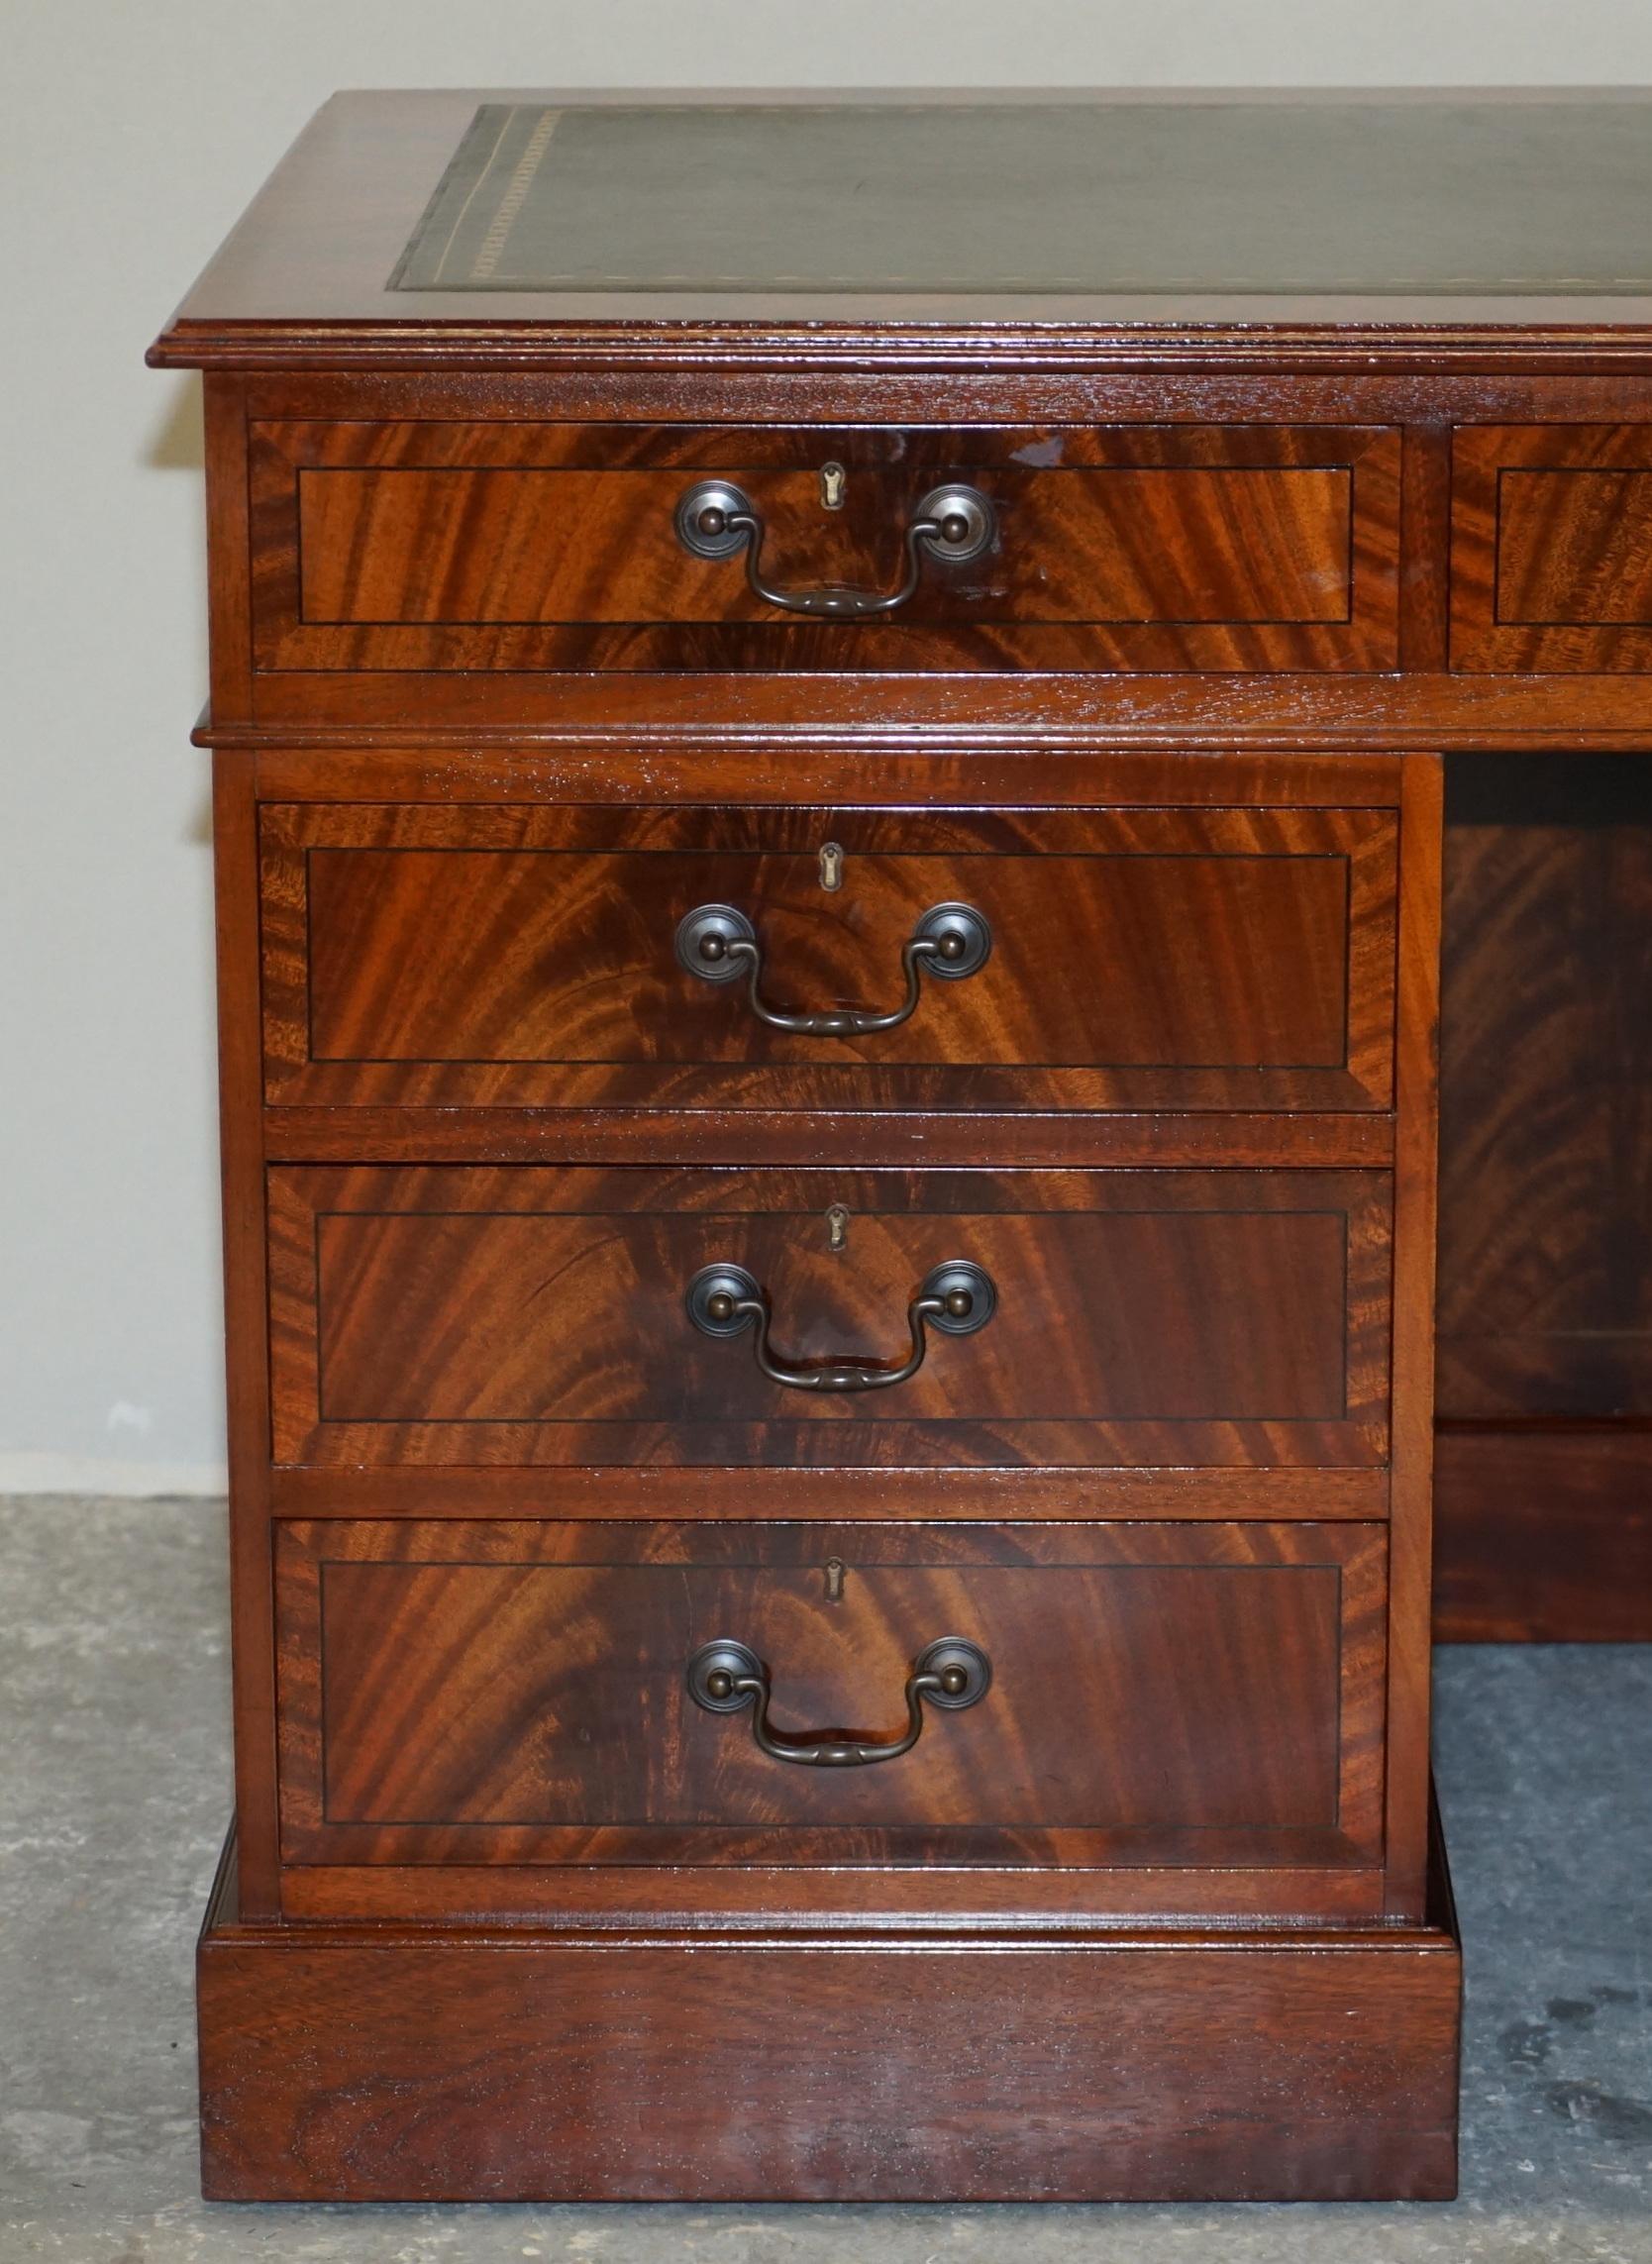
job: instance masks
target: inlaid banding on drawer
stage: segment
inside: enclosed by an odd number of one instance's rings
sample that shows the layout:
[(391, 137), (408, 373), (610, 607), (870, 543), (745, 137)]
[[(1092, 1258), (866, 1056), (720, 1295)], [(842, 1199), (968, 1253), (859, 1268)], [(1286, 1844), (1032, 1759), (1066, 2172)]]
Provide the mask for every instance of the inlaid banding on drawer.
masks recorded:
[[(940, 1173), (282, 1167), (269, 1175), (274, 1449), (283, 1464), (760, 1464), (771, 1467), (1372, 1466), (1386, 1455), (1390, 1266), (1390, 1183), (1376, 1173), (1043, 1171)], [(873, 1389), (780, 1381), (761, 1366), (756, 1318), (720, 1330), (688, 1305), (695, 1279), (712, 1267), (745, 1275), (767, 1306), (770, 1364), (789, 1373), (852, 1362), (886, 1371), (922, 1350), (906, 1380)], [(935, 1271), (961, 1262), (985, 1272), (994, 1303), (965, 1328), (913, 1314)]]
[[(266, 1094), (292, 1105), (1034, 1109), (1373, 1109), (1392, 1100), (1397, 816), (1386, 808), (1175, 808), (941, 811), (310, 804), (267, 806), (261, 824)], [(726, 906), (748, 923), (762, 957), (760, 1003), (774, 1010), (886, 1011), (903, 1000), (903, 954), (930, 912), (967, 905), (990, 937), (984, 963), (959, 980), (927, 974), (908, 1020), (874, 1032), (778, 1030), (754, 1008), (746, 981), (698, 980), (674, 948), (680, 924), (702, 906)]]
[[(277, 1540), (283, 1847), (288, 1861), (344, 1863), (765, 1862), (783, 1830), (787, 1863), (970, 1862), (1047, 1865), (1343, 1864), (1373, 1858), (1380, 1845), (1386, 1547), (1381, 1527), (1118, 1525), (968, 1534), (886, 1526), (827, 1539), (778, 1528), (415, 1522), (284, 1525)], [(748, 1707), (719, 1714), (694, 1704), (684, 1673), (700, 1646), (732, 1637), (762, 1662), (782, 1738), (835, 1725), (875, 1742), (901, 1726), (903, 1685), (928, 1644), (950, 1635), (990, 1660), (989, 1689), (964, 1711), (930, 1706), (911, 1749), (880, 1764), (799, 1768), (759, 1749)]]
[[(617, 669), (1386, 669), (1396, 663), (1399, 442), (1394, 431), (1361, 427), (1187, 426), (1039, 429), (714, 429), (427, 421), (377, 424), (258, 423), (252, 434), (255, 652), (262, 671)], [(783, 595), (828, 588), (884, 594), (901, 585), (909, 560), (905, 534), (931, 493), (962, 480), (987, 500), (995, 537), (979, 555), (948, 559), (944, 543), (918, 546), (916, 584), (894, 611), (857, 620), (801, 618), (751, 586), (745, 552), (701, 558), (678, 537), (675, 514), (683, 495), (709, 478), (734, 486), (761, 526), (761, 580)]]

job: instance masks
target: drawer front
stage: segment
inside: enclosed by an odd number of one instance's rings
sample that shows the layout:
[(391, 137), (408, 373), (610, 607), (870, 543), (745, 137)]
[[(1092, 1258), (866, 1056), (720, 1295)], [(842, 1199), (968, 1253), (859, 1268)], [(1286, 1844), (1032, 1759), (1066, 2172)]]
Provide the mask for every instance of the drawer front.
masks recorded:
[[(261, 670), (820, 669), (1384, 669), (1396, 665), (1399, 436), (1372, 428), (726, 429), (423, 421), (255, 424), (251, 457), (255, 662)], [(849, 621), (797, 614), (749, 586), (746, 549), (715, 559), (697, 556), (678, 535), (678, 504), (706, 481), (737, 489), (757, 528), (757, 569), (771, 590), (898, 590), (915, 561), (916, 586), (894, 610)], [(950, 559), (944, 544), (907, 541), (929, 495), (963, 482), (986, 500), (983, 548)]]
[[(1392, 1096), (1396, 817), (1392, 809), (1107, 809), (925, 812), (822, 808), (747, 810), (319, 804), (266, 806), (261, 821), (266, 1093), (283, 1103), (976, 1109), (1384, 1109)], [(907, 950), (945, 906), (966, 906), (986, 956), (956, 974), (932, 957), (910, 988)], [(761, 963), (755, 1003), (748, 963), (698, 957), (687, 922), (709, 905), (744, 920)], [(819, 1028), (821, 1016), (899, 1014), (911, 998), (909, 1017), (883, 1029)], [(803, 1031), (777, 1028), (765, 1015), (815, 1022)]]
[[(912, 1863), (1207, 1865), (1369, 1862), (1380, 1848), (1386, 1554), (1381, 1526), (1161, 1525), (984, 1531), (884, 1527), (825, 1540), (783, 1526), (747, 1528), (332, 1519), (280, 1527), (277, 1551), (282, 1846), (289, 1863)], [(752, 1656), (758, 1690), (715, 1711), (690, 1695), (689, 1665), (703, 1646), (736, 1644)], [(962, 1707), (907, 1693), (920, 1658), (944, 1638), (976, 1648)], [(843, 1766), (800, 1765), (759, 1747), (758, 1696), (770, 1743), (834, 1739), (866, 1751), (920, 1726), (901, 1755)]]
[(1500, 672), (1614, 672), (1652, 669), (1652, 424), (1610, 426), (1496, 427), (1461, 429), (1453, 440), (1452, 665), (1459, 669)]
[[(1375, 1466), (1387, 1451), (1391, 1203), (1381, 1173), (1114, 1171), (810, 1172), (442, 1167), (280, 1167), (269, 1175), (274, 1453), (283, 1464), (698, 1464), (783, 1467)], [(906, 1380), (865, 1389), (865, 1371), (904, 1365), (923, 1356)], [(722, 1316), (703, 1299), (727, 1291), (732, 1305)]]

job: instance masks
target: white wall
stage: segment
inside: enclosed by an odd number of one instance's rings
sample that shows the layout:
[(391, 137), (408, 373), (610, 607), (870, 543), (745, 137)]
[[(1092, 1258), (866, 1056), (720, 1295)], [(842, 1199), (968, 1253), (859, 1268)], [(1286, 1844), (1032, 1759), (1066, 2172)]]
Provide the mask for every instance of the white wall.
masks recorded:
[(1652, 4), (1639, 0), (15, 0), (7, 12), (0, 131), (7, 224), (0, 236), (6, 471), (0, 491), (0, 1490), (87, 1485), (151, 1492), (215, 1485), (221, 1440), (204, 759), (185, 743), (205, 685), (197, 398), (194, 380), (145, 371), (143, 348), (311, 109), (338, 85), (930, 85), (1627, 83), (1652, 81)]

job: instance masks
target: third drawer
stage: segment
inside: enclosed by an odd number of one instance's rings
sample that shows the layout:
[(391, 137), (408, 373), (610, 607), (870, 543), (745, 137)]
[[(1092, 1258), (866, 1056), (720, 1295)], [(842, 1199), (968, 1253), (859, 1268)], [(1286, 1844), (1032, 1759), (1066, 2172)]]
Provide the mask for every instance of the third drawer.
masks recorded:
[(1387, 1458), (1393, 1191), (1382, 1172), (1125, 1170), (794, 1171), (444, 1166), (278, 1166), (269, 1175), (273, 1451), (282, 1465), (744, 1466), (748, 1468), (1375, 1467)]

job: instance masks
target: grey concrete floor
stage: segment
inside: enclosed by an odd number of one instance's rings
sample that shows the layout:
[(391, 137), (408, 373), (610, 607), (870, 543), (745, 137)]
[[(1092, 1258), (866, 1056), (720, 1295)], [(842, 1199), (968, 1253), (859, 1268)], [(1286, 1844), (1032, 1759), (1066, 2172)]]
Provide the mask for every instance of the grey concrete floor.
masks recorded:
[(1450, 2207), (640, 2208), (334, 2209), (206, 2207), (195, 2193), (190, 1949), (227, 1815), (225, 1576), (219, 1504), (0, 1498), (0, 2264), (42, 2257), (111, 2264), (278, 2258), (284, 2264), (503, 2264), (506, 2259), (576, 2259), (592, 2264), (1147, 2264), (1497, 2260), (1497, 2264), (1652, 2263), (1652, 1648), (1459, 1649), (1438, 1658), (1438, 1766), (1469, 1961), (1462, 2201)]

